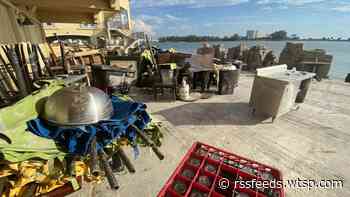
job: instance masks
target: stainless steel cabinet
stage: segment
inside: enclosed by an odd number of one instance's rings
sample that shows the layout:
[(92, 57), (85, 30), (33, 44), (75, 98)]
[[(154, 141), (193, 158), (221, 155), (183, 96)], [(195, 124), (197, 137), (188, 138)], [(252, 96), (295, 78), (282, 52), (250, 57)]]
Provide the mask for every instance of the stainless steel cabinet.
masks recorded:
[(282, 65), (278, 66), (274, 66), (260, 69), (257, 69), (257, 74), (254, 80), (250, 101), (250, 105), (252, 108), (254, 114), (258, 114), (265, 115), (271, 117), (273, 121), (277, 118), (288, 112), (298, 103), (302, 103), (305, 98), (310, 84), (312, 79), (316, 75), (313, 73), (305, 72), (301, 72), (294, 70), (287, 70), (287, 65)]

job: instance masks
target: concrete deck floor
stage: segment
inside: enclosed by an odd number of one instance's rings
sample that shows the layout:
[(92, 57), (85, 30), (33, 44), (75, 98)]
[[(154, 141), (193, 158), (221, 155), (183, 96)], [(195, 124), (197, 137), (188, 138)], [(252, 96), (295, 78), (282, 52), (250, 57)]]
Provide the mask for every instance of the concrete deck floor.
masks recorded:
[(209, 144), (274, 167), (282, 171), (285, 179), (340, 179), (344, 180), (344, 188), (332, 190), (328, 189), (314, 189), (310, 191), (306, 189), (296, 189), (286, 188), (286, 197), (336, 197), (350, 197), (350, 85), (337, 81), (325, 80), (321, 82), (314, 81), (305, 103), (297, 111), (293, 111), (278, 119), (272, 124), (270, 119), (264, 120), (259, 118), (255, 118), (250, 115), (248, 104), (253, 78), (252, 76), (243, 75), (234, 95), (216, 96), (206, 100), (201, 100), (193, 103), (175, 102), (151, 102), (152, 95), (138, 100), (147, 103), (150, 112), (167, 127), (163, 144), (161, 148), (167, 158), (163, 161), (159, 161), (153, 153), (147, 148), (142, 148), (140, 157), (134, 163), (138, 173), (118, 176), (121, 187), (117, 192), (110, 191), (107, 183), (95, 186), (85, 185), (83, 189), (72, 196), (110, 196), (133, 197), (155, 197), (187, 151), (194, 142), (199, 141)]

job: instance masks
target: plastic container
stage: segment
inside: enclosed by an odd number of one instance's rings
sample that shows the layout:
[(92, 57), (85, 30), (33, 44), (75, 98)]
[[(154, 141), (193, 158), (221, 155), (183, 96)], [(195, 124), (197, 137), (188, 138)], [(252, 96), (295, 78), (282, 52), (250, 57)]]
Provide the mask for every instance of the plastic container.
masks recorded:
[[(196, 142), (191, 148), (173, 173), (159, 193), (157, 197), (240, 197), (285, 197), (284, 188), (277, 188), (273, 189), (269, 188), (264, 190), (260, 189), (250, 189), (240, 187), (238, 183), (236, 187), (234, 182), (234, 180), (269, 180), (274, 179), (277, 181), (282, 181), (282, 173), (278, 170), (269, 166), (251, 160), (223, 150), (198, 142)], [(225, 189), (219, 186), (220, 182), (223, 178), (229, 181), (229, 187)]]

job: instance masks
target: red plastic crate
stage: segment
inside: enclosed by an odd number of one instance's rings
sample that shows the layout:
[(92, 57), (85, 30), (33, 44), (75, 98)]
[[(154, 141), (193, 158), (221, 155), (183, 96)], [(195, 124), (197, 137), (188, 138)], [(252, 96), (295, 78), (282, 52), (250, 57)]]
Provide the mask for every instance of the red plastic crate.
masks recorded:
[[(271, 188), (264, 191), (260, 191), (257, 189), (240, 188), (238, 184), (236, 188), (233, 180), (265, 180), (267, 179), (266, 175), (272, 175), (270, 177), (277, 181), (282, 181), (282, 173), (278, 170), (269, 166), (251, 160), (223, 150), (198, 142), (196, 142), (187, 153), (159, 193), (157, 197), (235, 197), (234, 193), (240, 193), (240, 196), (259, 197), (285, 197), (284, 190), (283, 188), (271, 189)], [(229, 188), (222, 190), (218, 185), (221, 178), (225, 178), (230, 181)]]

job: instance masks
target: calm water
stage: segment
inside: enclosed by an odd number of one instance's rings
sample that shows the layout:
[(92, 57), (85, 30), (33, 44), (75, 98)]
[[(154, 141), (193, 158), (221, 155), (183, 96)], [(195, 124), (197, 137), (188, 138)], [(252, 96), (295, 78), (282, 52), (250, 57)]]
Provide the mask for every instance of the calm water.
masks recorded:
[[(324, 49), (328, 52), (326, 53), (332, 54), (334, 58), (333, 63), (331, 68), (330, 77), (332, 78), (344, 80), (347, 74), (350, 73), (350, 42), (338, 42), (316, 41), (303, 41), (304, 45), (304, 49), (317, 49), (315, 48)], [(196, 43), (178, 42), (167, 42), (163, 43), (158, 43), (158, 47), (165, 49), (171, 48), (175, 48), (179, 51), (194, 53), (197, 48), (201, 47), (201, 43), (197, 42)], [(272, 49), (273, 49), (275, 55), (278, 57), (284, 47), (286, 43), (285, 41), (248, 41), (247, 44), (249, 46), (253, 46), (257, 44), (260, 44)], [(212, 42), (209, 44), (223, 44), (225, 48), (229, 48), (234, 46), (238, 46), (240, 42)]]

